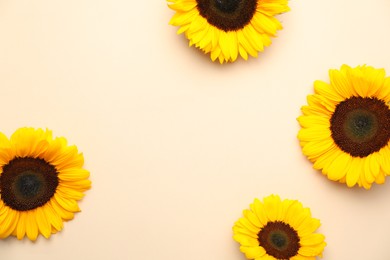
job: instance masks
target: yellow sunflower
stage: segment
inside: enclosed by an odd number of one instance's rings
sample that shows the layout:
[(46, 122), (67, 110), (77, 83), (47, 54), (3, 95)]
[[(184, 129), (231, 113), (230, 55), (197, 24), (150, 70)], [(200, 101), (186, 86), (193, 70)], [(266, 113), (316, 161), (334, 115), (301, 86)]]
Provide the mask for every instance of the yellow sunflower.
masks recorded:
[(220, 63), (227, 62), (234, 62), (239, 55), (246, 60), (248, 59), (248, 54), (256, 58), (259, 52), (264, 51), (264, 47), (270, 45), (271, 41), (270, 37), (276, 37), (277, 30), (282, 29), (282, 25), (275, 17), (275, 15), (289, 11), (288, 0), (168, 0), (170, 8), (176, 12), (169, 23), (175, 26), (180, 26), (178, 34), (184, 33), (189, 40), (189, 46), (194, 45), (206, 53), (210, 53), (211, 58), (214, 62), (218, 57)]
[(302, 107), (302, 115), (297, 119), (302, 127), (298, 135), (303, 152), (314, 165), (314, 168), (319, 170), (331, 180), (346, 183), (348, 187), (359, 186), (369, 190), (374, 182), (380, 184), (385, 183), (385, 176), (390, 175), (390, 77), (386, 77), (384, 69), (378, 69), (368, 66), (359, 66), (354, 69), (344, 64), (340, 70), (329, 70), (330, 84), (320, 81), (314, 83), (315, 94), (307, 97), (308, 105)]
[(294, 260), (315, 260), (317, 256), (321, 256), (325, 246), (325, 238), (322, 234), (314, 233), (320, 227), (320, 220), (311, 217), (311, 213), (309, 208), (304, 208), (301, 203), (295, 200), (285, 200), (281, 201), (280, 197), (276, 195), (272, 195), (264, 198), (263, 203), (257, 199), (251, 204), (249, 209), (243, 211), (244, 217), (240, 218), (235, 224), (233, 228), (234, 235), (233, 237), (240, 245), (240, 249), (248, 259), (263, 260), (289, 259)]
[(47, 130), (28, 128), (19, 128), (9, 139), (0, 133), (0, 238), (5, 238), (12, 235), (21, 240), (26, 235), (30, 240), (35, 241), (40, 233), (48, 239), (52, 233), (62, 230), (64, 221), (73, 219), (74, 213), (80, 211), (77, 201), (82, 199), (85, 191), (90, 188), (91, 183), (88, 179), (90, 173), (82, 168), (84, 161), (83, 155), (79, 153), (75, 146), (68, 146), (65, 138), (53, 138), (51, 131)]

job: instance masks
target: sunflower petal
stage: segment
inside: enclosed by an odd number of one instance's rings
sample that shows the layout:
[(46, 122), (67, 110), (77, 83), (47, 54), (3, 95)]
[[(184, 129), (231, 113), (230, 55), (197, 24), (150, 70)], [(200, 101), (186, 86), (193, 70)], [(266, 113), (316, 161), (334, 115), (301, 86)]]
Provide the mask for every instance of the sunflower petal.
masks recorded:
[(264, 256), (266, 253), (265, 249), (263, 247), (257, 246), (241, 246), (240, 249), (241, 253), (242, 251), (248, 259), (255, 259)]
[(3, 218), (2, 216), (0, 224), (0, 238), (5, 238), (11, 235), (14, 231), (18, 222), (19, 218), (19, 212), (16, 211), (12, 209), (8, 208), (8, 211), (5, 216), (7, 217)]
[(280, 209), (281, 201), (278, 195), (272, 195), (271, 196), (264, 198), (264, 206), (265, 212), (267, 216), (270, 221), (274, 221), (279, 220), (278, 218)]
[(51, 226), (45, 215), (43, 207), (39, 207), (35, 209), (35, 215), (39, 231), (45, 238), (49, 238), (51, 234)]
[(18, 223), (16, 229), (16, 236), (19, 240), (23, 239), (26, 233), (27, 217), (28, 212), (20, 212), (19, 217)]
[(359, 178), (363, 167), (361, 158), (358, 158), (354, 157), (350, 164), (351, 164), (346, 177), (346, 183), (348, 187), (353, 187), (357, 182)]
[(265, 211), (264, 204), (263, 204), (257, 199), (255, 199), (253, 203), (250, 206), (251, 210), (254, 212), (262, 226), (266, 225), (268, 221), (267, 215), (266, 215)]
[(28, 211), (26, 215), (26, 234), (29, 239), (33, 241), (35, 241), (37, 238), (39, 234), (38, 230), (38, 226), (36, 220), (35, 212), (31, 211)]

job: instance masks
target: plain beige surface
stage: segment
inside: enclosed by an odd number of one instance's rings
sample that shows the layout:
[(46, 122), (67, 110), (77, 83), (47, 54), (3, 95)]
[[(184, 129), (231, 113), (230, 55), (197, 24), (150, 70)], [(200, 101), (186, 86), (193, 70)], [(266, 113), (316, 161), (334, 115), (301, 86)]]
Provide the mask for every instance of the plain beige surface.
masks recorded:
[(296, 138), (299, 127), (296, 121), (307, 95), (313, 92), (312, 82), (317, 79), (328, 80), (328, 68), (338, 68), (344, 63), (354, 66), (364, 64), (385, 68), (390, 76), (389, 0), (290, 0), (291, 12), (278, 16), (285, 28), (260, 57), (223, 66), (212, 62), (197, 49), (187, 47), (188, 41), (174, 33), (177, 29), (167, 24), (173, 13), (163, 0), (138, 1), (112, 0), (34, 0), (0, 0), (0, 130), (8, 135), (21, 126), (48, 127), (58, 136), (64, 136), (84, 153), (86, 161), (85, 167), (90, 170), (93, 187), (80, 204), (82, 210), (73, 221), (66, 223), (63, 231), (47, 240), (41, 236), (36, 243), (10, 238), (0, 242), (0, 259), (18, 259), (63, 260), (75, 259), (120, 260), (244, 260), (237, 243), (233, 241), (231, 227), (255, 197), (262, 198), (272, 193), (280, 194), (282, 198), (297, 199), (312, 210), (312, 215), (322, 220), (320, 232), (326, 235), (327, 245), (323, 259), (342, 260), (390, 260), (388, 245), (390, 235), (390, 179), (382, 186), (375, 185), (370, 191), (349, 188), (329, 181), (314, 169), (302, 154)]

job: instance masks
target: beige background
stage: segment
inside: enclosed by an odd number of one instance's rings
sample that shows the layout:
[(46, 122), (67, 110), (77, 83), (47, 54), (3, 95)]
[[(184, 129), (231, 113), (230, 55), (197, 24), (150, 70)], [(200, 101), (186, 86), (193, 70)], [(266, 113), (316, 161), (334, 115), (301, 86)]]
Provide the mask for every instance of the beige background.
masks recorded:
[(338, 68), (344, 63), (354, 66), (364, 64), (385, 68), (390, 76), (389, 0), (290, 0), (291, 12), (279, 16), (285, 28), (260, 57), (223, 66), (212, 62), (197, 49), (187, 47), (188, 41), (167, 23), (173, 14), (164, 0), (135, 1), (115, 0), (34, 0), (0, 0), (0, 130), (8, 135), (21, 126), (48, 127), (58, 136), (64, 136), (85, 154), (86, 166), (92, 173), (93, 187), (80, 204), (83, 211), (73, 221), (66, 223), (63, 231), (47, 240), (41, 236), (36, 243), (12, 238), (0, 241), (0, 259), (20, 259), (63, 260), (73, 259), (166, 260), (245, 260), (232, 238), (231, 227), (255, 197), (262, 198), (274, 192), (284, 198), (297, 199), (312, 210), (312, 215), (322, 220), (320, 232), (325, 233), (327, 244), (323, 259), (344, 260), (390, 260), (388, 245), (390, 234), (390, 179), (383, 186), (375, 186), (369, 191), (348, 188), (329, 181), (314, 169), (302, 154), (296, 138), (299, 127), (295, 120), (313, 89), (312, 82), (317, 79), (328, 80), (328, 68)]

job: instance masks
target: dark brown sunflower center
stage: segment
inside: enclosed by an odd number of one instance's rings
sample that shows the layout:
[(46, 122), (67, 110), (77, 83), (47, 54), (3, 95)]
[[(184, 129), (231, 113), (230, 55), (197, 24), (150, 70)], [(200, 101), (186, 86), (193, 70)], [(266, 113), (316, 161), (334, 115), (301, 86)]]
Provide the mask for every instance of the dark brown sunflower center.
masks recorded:
[(197, 6), (200, 15), (206, 19), (208, 23), (224, 31), (234, 31), (239, 30), (243, 28), (248, 24), (249, 24), (254, 15), (256, 11), (257, 4), (257, 0), (196, 0), (198, 5)]
[(270, 222), (259, 231), (258, 236), (258, 240), (260, 245), (265, 249), (267, 254), (272, 256), (278, 259), (289, 259), (297, 254), (300, 247), (300, 240), (298, 235), (296, 231), (289, 225), (283, 222), (279, 221)]
[(236, 11), (239, 6), (240, 0), (215, 0), (215, 7), (222, 12), (227, 13), (232, 13)]
[(384, 101), (374, 98), (353, 97), (340, 102), (337, 106), (331, 118), (331, 126), (332, 138), (340, 149), (349, 154), (355, 157), (365, 157), (373, 153), (378, 151), (388, 143), (390, 139), (390, 112), (389, 108)]
[(3, 171), (0, 177), (0, 190), (1, 198), (7, 206), (15, 210), (22, 211), (30, 210), (42, 206), (48, 202), (54, 194), (58, 185), (58, 174), (54, 166), (53, 166), (42, 159), (25, 157), (26, 158), (16, 158), (10, 161), (7, 165), (3, 166)]

